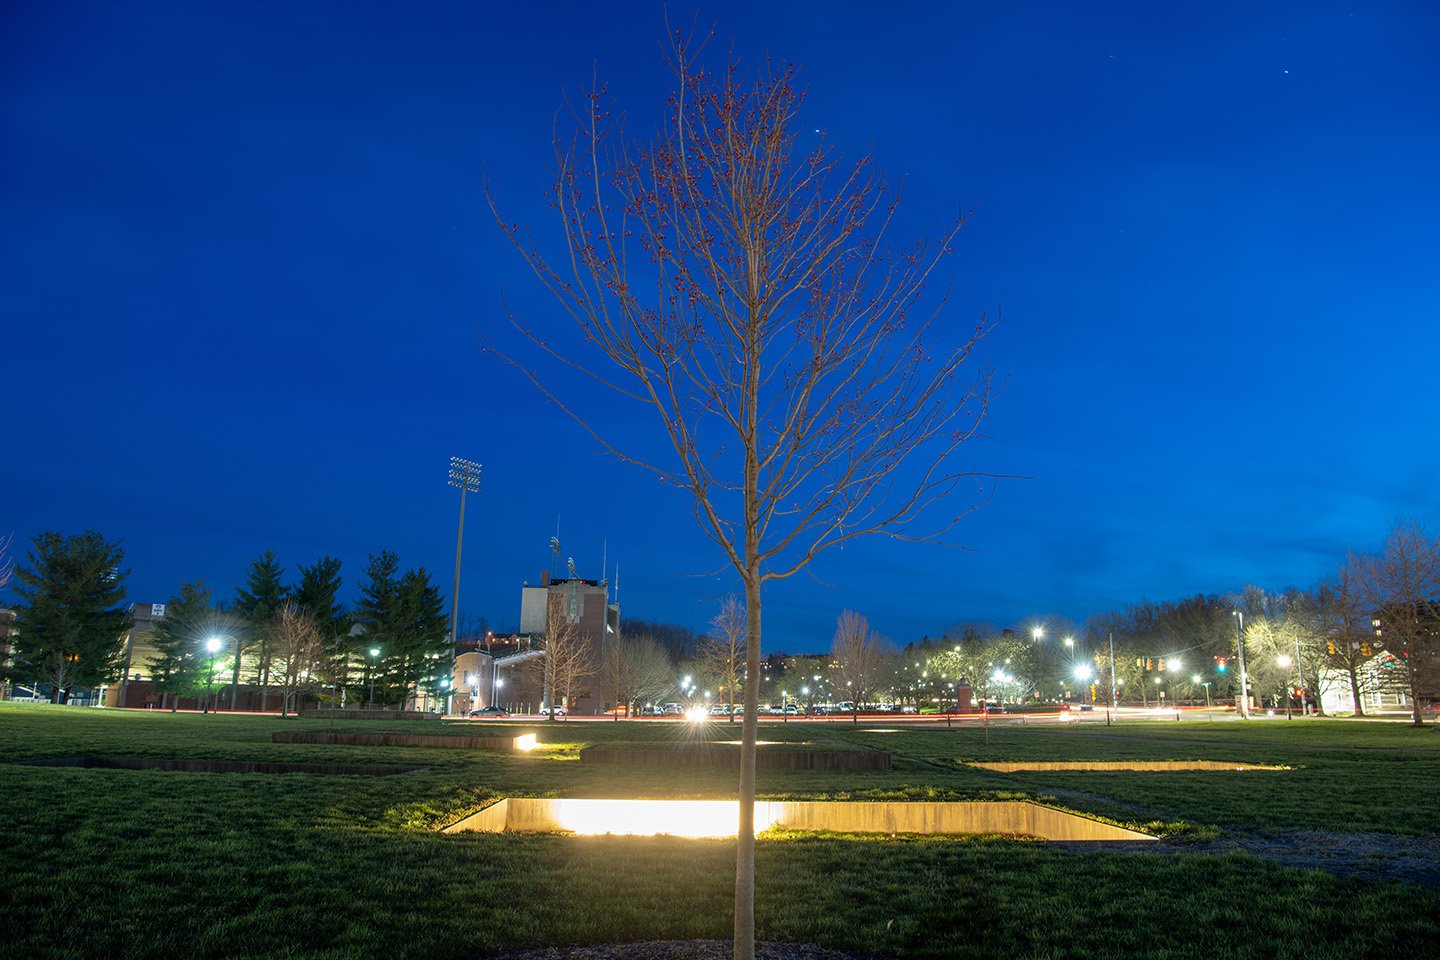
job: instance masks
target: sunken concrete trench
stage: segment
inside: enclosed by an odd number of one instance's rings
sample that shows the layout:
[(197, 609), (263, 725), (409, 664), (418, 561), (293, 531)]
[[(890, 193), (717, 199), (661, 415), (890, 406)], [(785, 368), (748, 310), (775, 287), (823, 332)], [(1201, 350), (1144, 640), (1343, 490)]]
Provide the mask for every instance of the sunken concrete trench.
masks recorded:
[(279, 731), (272, 734), (272, 742), (327, 745), (392, 746), (407, 746), (449, 749), (486, 749), (528, 751), (537, 747), (535, 734), (501, 737), (477, 735), (457, 736), (414, 734), (312, 731)]
[(246, 761), (87, 756), (79, 757), (13, 761), (15, 766), (125, 770), (152, 770), (193, 773), (268, 774), (300, 774), (346, 776), (389, 776), (429, 769), (423, 766), (383, 764), (337, 764), (290, 762)]
[[(1155, 837), (1092, 818), (1029, 801), (762, 801), (755, 803), (755, 832), (774, 828), (831, 833), (935, 835), (995, 834), (1059, 841), (1155, 841)], [(738, 801), (647, 800), (627, 799), (504, 798), (442, 830), (447, 834), (470, 832), (567, 832), (579, 835), (669, 835), (683, 837), (724, 837), (737, 835), (739, 807)]]
[(1090, 771), (1094, 772), (1117, 771), (1146, 772), (1207, 771), (1282, 771), (1293, 769), (1285, 766), (1250, 764), (1226, 761), (1046, 761), (1024, 762), (977, 762), (967, 764), (973, 767), (1004, 773), (1033, 771)]
[[(582, 748), (579, 753), (580, 762), (590, 764), (611, 764), (657, 768), (694, 768), (738, 769), (740, 752), (736, 745), (724, 744), (694, 744), (664, 747), (613, 745), (602, 744)], [(757, 769), (888, 771), (892, 769), (892, 754), (886, 751), (825, 749), (821, 748), (789, 749), (757, 749), (756, 756)]]

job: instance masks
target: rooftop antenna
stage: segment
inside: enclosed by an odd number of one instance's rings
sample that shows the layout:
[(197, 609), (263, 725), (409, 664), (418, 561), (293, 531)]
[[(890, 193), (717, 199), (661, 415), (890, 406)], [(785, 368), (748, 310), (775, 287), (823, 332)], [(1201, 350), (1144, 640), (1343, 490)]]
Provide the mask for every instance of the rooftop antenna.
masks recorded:
[(602, 573), (601, 582), (605, 589), (605, 602), (608, 606), (609, 600), (608, 563), (608, 540), (602, 540)]

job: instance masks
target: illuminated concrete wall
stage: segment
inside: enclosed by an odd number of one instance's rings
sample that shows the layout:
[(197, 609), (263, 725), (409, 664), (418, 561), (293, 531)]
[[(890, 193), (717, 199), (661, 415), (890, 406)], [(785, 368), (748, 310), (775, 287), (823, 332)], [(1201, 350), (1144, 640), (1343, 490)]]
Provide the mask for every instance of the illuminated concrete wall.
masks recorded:
[[(1151, 841), (1155, 837), (1057, 809), (1023, 801), (991, 802), (917, 802), (763, 801), (755, 804), (756, 831), (777, 827), (807, 831), (847, 833), (960, 834), (1010, 834), (1066, 841)], [(734, 836), (738, 825), (737, 801), (607, 800), (507, 798), (447, 828), (444, 832), (570, 831), (578, 834), (665, 835), (700, 837)]]

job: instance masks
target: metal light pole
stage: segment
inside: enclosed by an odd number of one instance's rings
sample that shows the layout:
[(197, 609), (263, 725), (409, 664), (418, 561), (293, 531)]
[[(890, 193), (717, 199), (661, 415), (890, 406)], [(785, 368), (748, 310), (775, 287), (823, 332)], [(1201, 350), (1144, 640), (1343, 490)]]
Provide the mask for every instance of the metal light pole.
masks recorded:
[(378, 666), (378, 657), (381, 651), (378, 647), (372, 647), (369, 651), (371, 660), (368, 709), (374, 709), (374, 704), (373, 700), (374, 694), (375, 676)]
[(1237, 609), (1233, 610), (1237, 625), (1237, 657), (1240, 669), (1240, 685), (1239, 712), (1242, 719), (1249, 719), (1250, 713), (1248, 698), (1248, 680), (1245, 656), (1245, 648), (1243, 636), (1243, 613)]
[(452, 645), (452, 660), (455, 655), (455, 647), (457, 643), (458, 615), (458, 596), (460, 584), (461, 561), (466, 492), (480, 491), (482, 466), (472, 461), (451, 456), (448, 477), (448, 484), (461, 490), (460, 503), (459, 524), (457, 536), (454, 588), (452, 592), (452, 610), (450, 634)]
[(1110, 668), (1111, 682), (1110, 703), (1106, 718), (1107, 726), (1111, 725), (1111, 713), (1117, 709), (1117, 688), (1115, 666), (1115, 659), (1113, 631), (1109, 635)]
[(1297, 633), (1295, 638), (1297, 675), (1299, 680), (1300, 688), (1300, 698), (1302, 717), (1307, 715), (1307, 706), (1305, 688), (1305, 683), (1303, 675), (1303, 667), (1301, 661), (1301, 652), (1300, 641)]
[(209, 654), (209, 672), (207, 682), (207, 693), (203, 713), (210, 713), (214, 677), (215, 673), (215, 655), (222, 646), (222, 641), (216, 637), (212, 637), (206, 640), (206, 649)]

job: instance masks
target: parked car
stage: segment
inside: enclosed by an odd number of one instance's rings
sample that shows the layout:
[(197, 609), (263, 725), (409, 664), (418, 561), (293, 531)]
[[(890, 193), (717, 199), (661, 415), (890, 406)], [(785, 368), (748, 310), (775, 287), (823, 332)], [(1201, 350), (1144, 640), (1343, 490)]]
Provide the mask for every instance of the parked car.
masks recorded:
[(667, 716), (676, 716), (683, 715), (684, 711), (680, 703), (664, 703), (661, 713)]
[[(566, 716), (567, 712), (566, 707), (559, 705), (553, 706), (553, 715), (558, 716)], [(546, 716), (550, 715), (552, 711), (550, 707), (542, 706), (538, 713)]]
[(713, 716), (724, 716), (729, 715), (731, 711), (729, 705), (722, 703), (717, 703), (710, 706), (709, 713)]
[(783, 713), (788, 716), (796, 716), (804, 714), (803, 708), (797, 704), (792, 702), (786, 704), (783, 710)]
[(472, 709), (468, 714), (469, 717), (480, 718), (492, 717), (493, 718), (506, 717), (510, 716), (509, 712), (498, 706), (493, 705), (482, 708)]

